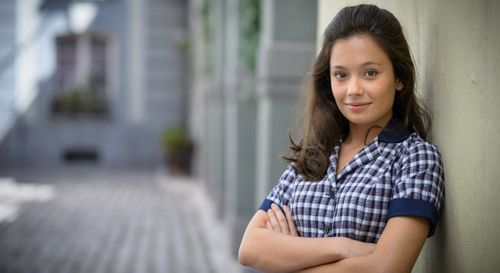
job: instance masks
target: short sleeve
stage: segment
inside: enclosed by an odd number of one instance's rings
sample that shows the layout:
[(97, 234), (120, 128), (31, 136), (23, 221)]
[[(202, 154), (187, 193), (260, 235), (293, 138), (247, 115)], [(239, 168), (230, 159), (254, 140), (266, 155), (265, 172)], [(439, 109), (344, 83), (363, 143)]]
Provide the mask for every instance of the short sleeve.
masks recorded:
[(275, 203), (281, 207), (288, 204), (292, 198), (292, 194), (294, 182), (297, 176), (295, 171), (290, 164), (285, 170), (279, 179), (278, 184), (273, 187), (271, 191), (261, 204), (259, 209), (266, 211), (270, 208), (272, 203)]
[(440, 154), (435, 146), (425, 142), (409, 147), (408, 154), (401, 160), (401, 167), (395, 177), (393, 193), (388, 209), (388, 219), (397, 216), (418, 216), (428, 218), (431, 223), (431, 227), (429, 237), (433, 235), (435, 231), (438, 219), (439, 211), (444, 200), (444, 173)]

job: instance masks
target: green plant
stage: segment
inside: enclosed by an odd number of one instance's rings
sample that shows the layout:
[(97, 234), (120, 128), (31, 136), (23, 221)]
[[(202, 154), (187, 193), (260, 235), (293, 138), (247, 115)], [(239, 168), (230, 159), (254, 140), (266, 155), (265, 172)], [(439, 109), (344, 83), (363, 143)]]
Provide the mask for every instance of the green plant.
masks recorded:
[(185, 130), (181, 127), (175, 126), (176, 127), (171, 127), (164, 130), (162, 137), (163, 146), (166, 152), (165, 156), (168, 167), (171, 174), (190, 174), (191, 170), (191, 165), (193, 149), (193, 144), (191, 140)]
[(187, 134), (183, 128), (179, 127), (175, 126), (177, 127), (171, 127), (164, 130), (162, 138), (163, 146), (167, 151), (177, 151), (182, 150), (189, 149), (191, 145), (191, 142)]
[(240, 1), (239, 14), (239, 36), (241, 42), (239, 44), (239, 52), (240, 56), (243, 60), (247, 67), (251, 72), (255, 73), (256, 68), (257, 50), (258, 45), (259, 41), (260, 25), (260, 0), (244, 0)]
[(58, 113), (104, 113), (107, 111), (105, 102), (99, 100), (94, 96), (84, 89), (76, 88), (72, 88), (65, 93), (59, 95), (54, 98), (52, 105), (52, 111)]

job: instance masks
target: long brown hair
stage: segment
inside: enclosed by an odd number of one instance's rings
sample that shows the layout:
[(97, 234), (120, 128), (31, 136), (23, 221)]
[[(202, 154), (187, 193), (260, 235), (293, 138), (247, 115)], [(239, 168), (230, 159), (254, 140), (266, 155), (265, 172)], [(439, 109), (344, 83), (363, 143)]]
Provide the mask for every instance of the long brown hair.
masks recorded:
[(425, 139), (430, 126), (429, 116), (422, 106), (415, 93), (415, 69), (408, 45), (399, 22), (393, 14), (374, 5), (358, 5), (344, 8), (334, 17), (324, 32), (322, 46), (315, 60), (309, 76), (309, 83), (304, 115), (305, 128), (304, 137), (296, 144), (290, 136), (290, 154), (282, 158), (292, 163), (296, 171), (308, 180), (315, 181), (322, 179), (325, 175), (329, 164), (329, 157), (335, 146), (339, 144), (340, 140), (349, 134), (349, 124), (338, 108), (332, 93), (330, 81), (330, 60), (331, 48), (338, 39), (364, 34), (370, 36), (385, 51), (392, 63), (395, 77), (405, 85), (401, 91), (396, 92), (393, 108), (393, 117), (401, 121), (410, 132), (415, 132)]

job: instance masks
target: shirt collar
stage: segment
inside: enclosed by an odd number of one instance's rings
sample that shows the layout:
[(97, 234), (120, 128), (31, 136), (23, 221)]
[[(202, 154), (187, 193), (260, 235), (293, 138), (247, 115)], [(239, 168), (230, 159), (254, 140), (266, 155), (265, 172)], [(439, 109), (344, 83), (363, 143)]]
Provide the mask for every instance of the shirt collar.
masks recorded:
[(409, 137), (411, 133), (408, 129), (406, 129), (402, 122), (396, 118), (392, 118), (387, 125), (378, 136), (378, 141), (382, 142), (391, 143), (399, 143), (403, 141)]

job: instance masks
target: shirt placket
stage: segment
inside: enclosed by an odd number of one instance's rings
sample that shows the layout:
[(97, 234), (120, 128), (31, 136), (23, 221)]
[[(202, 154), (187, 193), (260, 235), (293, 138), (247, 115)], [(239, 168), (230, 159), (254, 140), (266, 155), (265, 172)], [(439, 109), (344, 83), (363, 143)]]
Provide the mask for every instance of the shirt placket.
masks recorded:
[(329, 185), (330, 190), (328, 192), (324, 193), (324, 198), (328, 198), (329, 200), (328, 201), (329, 205), (327, 209), (326, 215), (322, 230), (323, 232), (323, 237), (327, 237), (329, 236), (331, 231), (335, 229), (335, 223), (334, 218), (336, 202), (335, 195), (336, 197), (336, 191), (335, 186)]
[(349, 162), (339, 174), (336, 178), (337, 181), (342, 182), (346, 176), (350, 173), (355, 172), (357, 168), (366, 164), (373, 160), (379, 155), (377, 140), (376, 138), (375, 141), (371, 142), (368, 146), (366, 146), (359, 152)]
[(329, 187), (328, 191), (324, 193), (324, 197), (330, 198), (330, 204), (333, 208), (329, 211), (324, 223), (323, 224), (323, 236), (328, 237), (331, 231), (335, 229), (335, 212), (338, 199), (336, 198), (337, 194), (338, 186), (345, 182), (345, 179), (347, 179), (349, 173), (355, 172), (357, 168), (372, 161), (378, 154), (378, 150), (377, 139), (373, 142), (366, 147), (365, 147), (357, 154), (355, 156), (341, 172), (339, 175), (336, 174), (337, 170), (336, 171), (337, 165), (336, 164), (339, 152), (339, 146), (335, 147), (334, 155), (331, 161), (334, 162), (328, 174)]
[[(337, 187), (336, 186), (336, 164), (333, 164), (329, 169), (327, 173), (327, 185), (326, 190), (324, 193), (324, 198), (328, 198), (328, 204), (329, 204), (324, 222), (323, 223), (323, 229), (322, 227), (323, 236), (326, 237), (330, 236), (330, 232), (335, 229), (335, 219), (334, 219), (336, 204)], [(339, 151), (338, 145), (335, 149), (333, 158), (329, 160), (335, 162)]]

